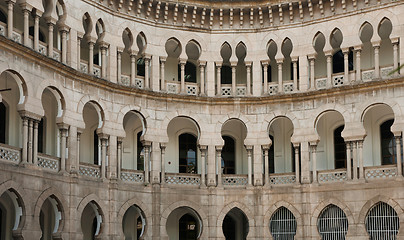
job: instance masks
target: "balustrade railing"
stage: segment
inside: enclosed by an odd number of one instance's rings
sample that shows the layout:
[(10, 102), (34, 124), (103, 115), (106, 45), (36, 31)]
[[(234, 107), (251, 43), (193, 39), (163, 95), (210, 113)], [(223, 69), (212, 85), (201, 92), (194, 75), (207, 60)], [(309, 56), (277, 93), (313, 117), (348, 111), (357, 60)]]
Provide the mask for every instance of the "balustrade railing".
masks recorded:
[(144, 81), (145, 81), (144, 77), (139, 77), (139, 76), (135, 78), (135, 80), (134, 87), (136, 88), (143, 89), (144, 87)]
[(5, 24), (2, 22), (0, 22), (0, 35), (5, 36), (6, 34), (6, 30), (7, 32), (6, 28), (7, 30), (6, 24)]
[(326, 89), (327, 87), (327, 78), (325, 77), (320, 78), (316, 79), (316, 89)]
[(248, 177), (247, 175), (235, 174), (230, 174), (226, 175), (223, 175), (222, 178), (222, 184), (225, 186), (244, 186), (248, 184)]
[(128, 75), (121, 74), (121, 78), (120, 80), (122, 85), (126, 86), (130, 86), (130, 76)]
[(199, 186), (201, 181), (201, 176), (198, 174), (193, 174), (173, 173), (166, 173), (165, 176), (164, 182), (168, 184), (187, 185), (195, 185)]
[(319, 183), (338, 182), (346, 181), (347, 179), (347, 170), (345, 169), (334, 169), (332, 170), (327, 170), (319, 171), (318, 174), (318, 181)]
[(59, 49), (55, 48), (54, 47), (53, 54), (52, 58), (57, 61), (61, 61), (61, 51)]
[(221, 87), (221, 96), (231, 96), (232, 94), (232, 89), (231, 84), (222, 84)]
[(47, 44), (41, 41), (39, 41), (39, 53), (40, 53), (46, 56), (47, 54)]
[(247, 95), (247, 93), (246, 84), (237, 84), (236, 89), (236, 95), (239, 96), (243, 96)]
[(144, 181), (144, 172), (139, 170), (122, 169), (120, 177), (122, 181), (136, 183), (143, 183)]
[(196, 83), (191, 83), (187, 82), (185, 86), (186, 94), (189, 95), (197, 95), (198, 93), (198, 84)]
[(166, 85), (167, 89), (166, 87), (168, 93), (172, 93), (175, 94), (179, 93), (180, 89), (180, 84), (179, 82), (171, 81), (167, 81), (167, 87)]
[(84, 60), (81, 60), (80, 63), (80, 71), (84, 73), (88, 73), (88, 62)]
[(19, 43), (22, 44), (22, 32), (18, 31), (20, 30), (14, 29), (14, 31), (13, 31), (11, 39), (14, 41)]
[(388, 66), (380, 68), (380, 75), (382, 79), (386, 79), (390, 77), (390, 73), (394, 70), (393, 66)]
[(268, 94), (270, 95), (274, 95), (278, 93), (278, 83), (276, 82), (272, 82), (268, 83)]
[(365, 167), (364, 172), (365, 170), (365, 178), (368, 180), (375, 179), (379, 179), (392, 178), (397, 176), (397, 166), (395, 165), (382, 165), (384, 166), (379, 166)]
[(60, 158), (55, 157), (40, 153), (38, 153), (37, 162), (37, 166), (53, 172), (58, 172), (60, 168)]
[(95, 178), (100, 178), (101, 174), (101, 166), (93, 164), (84, 163), (80, 163), (79, 170), (79, 175), (84, 176)]
[(101, 77), (101, 66), (94, 64), (93, 67), (93, 75), (95, 75), (97, 77)]
[(3, 144), (0, 144), (0, 160), (17, 164), (21, 161), (21, 149)]
[(272, 185), (279, 185), (292, 184), (296, 183), (296, 177), (295, 173), (277, 173), (273, 174), (270, 174), (269, 179), (269, 184)]
[(294, 90), (294, 84), (292, 80), (287, 80), (289, 81), (285, 81), (283, 84), (283, 89), (284, 93), (292, 93)]
[(343, 73), (339, 73), (337, 74), (333, 74), (332, 77), (332, 81), (333, 87), (337, 87), (342, 86), (346, 84), (346, 80)]

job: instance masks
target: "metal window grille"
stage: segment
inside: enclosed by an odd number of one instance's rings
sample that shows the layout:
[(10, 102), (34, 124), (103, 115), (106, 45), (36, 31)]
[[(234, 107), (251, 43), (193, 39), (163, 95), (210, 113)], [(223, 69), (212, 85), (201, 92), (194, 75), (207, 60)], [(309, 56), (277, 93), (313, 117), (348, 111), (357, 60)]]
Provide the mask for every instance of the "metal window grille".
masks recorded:
[(366, 229), (369, 235), (371, 240), (395, 240), (399, 229), (399, 219), (397, 214), (395, 210), (389, 205), (383, 202), (379, 202), (373, 207), (371, 209), (368, 213), (365, 221)]
[(319, 216), (317, 224), (318, 230), (323, 240), (344, 240), (348, 229), (348, 221), (345, 214), (343, 210), (337, 206), (331, 204), (324, 209)]
[(297, 225), (295, 217), (292, 213), (291, 211), (284, 207), (281, 207), (273, 214), (270, 220), (270, 231), (272, 236), (274, 240), (293, 240), (296, 233)]

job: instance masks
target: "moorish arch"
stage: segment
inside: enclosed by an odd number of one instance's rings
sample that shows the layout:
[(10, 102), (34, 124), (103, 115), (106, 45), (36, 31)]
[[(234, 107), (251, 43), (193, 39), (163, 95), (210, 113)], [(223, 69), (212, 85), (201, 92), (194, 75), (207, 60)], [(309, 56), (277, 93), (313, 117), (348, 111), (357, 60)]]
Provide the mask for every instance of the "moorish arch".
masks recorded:
[(78, 229), (77, 230), (79, 235), (84, 234), (82, 235), (84, 238), (97, 237), (102, 237), (105, 233), (103, 232), (104, 226), (108, 221), (108, 214), (103, 213), (108, 209), (107, 207), (96, 194), (92, 193), (82, 199), (79, 203), (77, 207), (77, 212), (80, 217), (80, 224), (77, 225)]
[(255, 219), (252, 211), (247, 206), (242, 203), (238, 202), (231, 202), (224, 206), (218, 215), (216, 222), (217, 231), (216, 232), (217, 236), (223, 238), (225, 237), (223, 231), (223, 220), (224, 222), (226, 216), (230, 211), (234, 209), (243, 214), (245, 217), (248, 223), (248, 237), (251, 238), (255, 237)]

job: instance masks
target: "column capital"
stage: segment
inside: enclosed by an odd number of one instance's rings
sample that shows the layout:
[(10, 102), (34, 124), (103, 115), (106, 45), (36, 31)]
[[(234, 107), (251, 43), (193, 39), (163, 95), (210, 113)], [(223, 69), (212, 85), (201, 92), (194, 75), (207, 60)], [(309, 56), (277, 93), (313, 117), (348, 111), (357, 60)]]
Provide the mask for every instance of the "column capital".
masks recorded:
[(34, 120), (39, 121), (42, 119), (42, 116), (36, 113), (30, 112), (26, 110), (19, 110), (18, 112), (21, 117), (21, 118), (25, 118)]
[(347, 48), (341, 48), (341, 52), (342, 51), (344, 55), (349, 53), (349, 47), (345, 47)]
[(315, 141), (310, 141), (309, 143), (310, 147), (312, 147), (316, 148), (319, 141), (320, 140), (313, 140)]
[(252, 151), (253, 149), (253, 145), (245, 145), (246, 150), (248, 151)]
[(150, 54), (145, 53), (144, 55), (143, 53), (143, 57), (145, 61), (148, 60), (149, 61), (151, 59), (152, 55)]
[(230, 64), (232, 68), (238, 67), (237, 66), (237, 62), (235, 61), (231, 61)]
[(13, 4), (13, 6), (16, 2), (16, 0), (6, 0), (6, 3), (9, 4)]
[(300, 144), (302, 143), (298, 142), (294, 142), (292, 143), (294, 148), (296, 148), (300, 147)]
[(61, 122), (62, 123), (57, 123), (58, 128), (61, 130), (68, 130), (70, 125), (69, 125), (65, 123)]
[(166, 62), (167, 58), (168, 57), (162, 56), (159, 57), (160, 62)]
[(82, 38), (83, 40), (84, 35), (85, 34), (81, 32), (77, 32), (77, 38), (81, 40)]
[(267, 60), (261, 60), (261, 62), (262, 66), (266, 67), (270, 64), (270, 60), (269, 59)]
[(180, 65), (185, 65), (187, 61), (187, 59), (180, 58), (179, 63), (180, 61)]
[(299, 58), (298, 56), (295, 56), (291, 57), (291, 59), (292, 62), (296, 62), (300, 59)]
[(40, 18), (43, 14), (44, 13), (40, 10), (36, 8), (34, 9), (36, 10), (32, 11), (32, 13), (34, 16), (34, 18)]
[[(63, 33), (64, 32), (66, 33), (70, 31), (70, 27), (69, 27), (65, 24), (61, 23), (63, 24), (57, 24), (57, 25), (59, 29), (59, 31)], [(95, 38), (90, 38), (89, 36), (88, 41), (88, 42), (90, 41), (94, 41), (95, 44), (96, 40)], [(84, 36), (83, 34), (82, 36)]]
[(397, 37), (393, 38), (391, 38), (391, 41), (393, 45), (398, 45), (399, 43), (399, 38)]
[(130, 50), (129, 53), (131, 58), (134, 57), (136, 57), (138, 55), (138, 51), (136, 50)]
[(247, 67), (251, 67), (252, 65), (252, 61), (245, 61), (246, 68)]
[[(22, 2), (24, 3), (20, 3), (19, 5), (23, 11), (23, 12), (27, 11), (31, 12), (33, 8), (34, 7), (30, 4), (26, 2)], [(5, 2), (9, 3), (14, 4), (17, 2), (15, 1), (11, 1), (9, 0)]]
[(222, 151), (223, 145), (218, 145), (220, 146), (215, 146), (216, 151)]
[(150, 147), (152, 142), (151, 141), (143, 140), (140, 142), (142, 143), (144, 147)]
[(163, 151), (166, 147), (167, 143), (163, 142), (160, 143), (160, 147)]
[(124, 50), (124, 48), (122, 47), (117, 47), (117, 52), (122, 54)]
[(123, 137), (117, 137), (117, 141), (119, 145), (120, 144), (123, 142)]
[(219, 62), (215, 62), (216, 68), (218, 68), (222, 67), (222, 63), (220, 60)]
[(107, 49), (108, 49), (110, 44), (106, 42), (102, 41), (98, 43), (100, 44), (99, 45), (100, 49), (106, 50)]
[(198, 62), (200, 67), (205, 67), (207, 63), (207, 61), (203, 60), (199, 60)]
[(101, 132), (100, 133), (97, 129), (97, 134), (99, 138), (99, 139), (103, 140), (107, 140), (109, 137), (109, 135)]
[(374, 48), (380, 48), (381, 42), (382, 41), (374, 41), (376, 42), (372, 42), (373, 49)]
[(284, 60), (284, 58), (278, 58), (280, 59), (276, 59), (276, 62), (279, 66), (279, 64), (283, 64)]
[(358, 45), (354, 46), (354, 51), (356, 52), (360, 52), (362, 50), (362, 46), (361, 45)]
[(208, 150), (207, 149), (208, 146), (206, 145), (198, 145), (199, 149), (202, 151)]
[(396, 131), (392, 131), (392, 132), (395, 138), (396, 137), (401, 137), (402, 133), (402, 131), (398, 130)]
[(97, 40), (95, 37), (88, 36), (86, 40), (88, 41), (86, 42), (90, 45), (93, 45), (94, 46)]
[(57, 19), (54, 18), (50, 16), (46, 17), (45, 16), (45, 20), (48, 25), (52, 25), (55, 26), (57, 22)]
[(310, 61), (314, 61), (316, 59), (316, 55), (318, 54), (315, 53), (313, 54), (309, 54), (308, 57), (309, 62)]
[(329, 51), (325, 51), (324, 53), (326, 57), (332, 57), (333, 55), (333, 50), (327, 50)]
[(261, 146), (264, 151), (268, 151), (270, 148), (270, 144), (266, 144)]

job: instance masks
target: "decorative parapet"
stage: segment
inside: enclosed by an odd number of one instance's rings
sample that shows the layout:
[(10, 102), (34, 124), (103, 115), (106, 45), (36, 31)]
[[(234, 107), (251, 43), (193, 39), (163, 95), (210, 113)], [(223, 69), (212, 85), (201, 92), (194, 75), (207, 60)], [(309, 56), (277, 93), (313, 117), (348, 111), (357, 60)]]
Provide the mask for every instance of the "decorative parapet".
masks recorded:
[(347, 179), (347, 173), (346, 169), (332, 169), (334, 170), (329, 170), (319, 171), (318, 174), (318, 182), (320, 183), (339, 182), (346, 181)]
[(136, 183), (143, 183), (144, 181), (144, 172), (142, 171), (136, 170), (122, 169), (121, 171), (121, 175), (120, 177), (122, 181)]
[(94, 178), (100, 178), (101, 166), (93, 164), (84, 163), (80, 163), (79, 169), (79, 173), (82, 177), (83, 176)]
[(269, 184), (272, 185), (281, 185), (292, 184), (296, 183), (296, 177), (295, 173), (280, 173), (276, 174), (270, 174), (269, 179)]
[(60, 159), (56, 157), (49, 156), (44, 154), (38, 153), (37, 164), (37, 166), (53, 172), (58, 172), (60, 168)]
[(18, 164), (21, 160), (21, 149), (12, 147), (11, 146), (7, 146), (3, 144), (0, 144), (0, 160), (14, 163)]
[(367, 180), (376, 179), (382, 179), (396, 177), (397, 175), (397, 166), (395, 165), (383, 165), (385, 166), (380, 166), (366, 167), (365, 170), (365, 177)]
[(168, 184), (187, 185), (195, 185), (199, 186), (201, 181), (201, 176), (198, 174), (191, 174), (171, 173), (166, 173), (165, 176), (164, 182)]
[(248, 176), (246, 175), (230, 174), (228, 175), (223, 175), (222, 177), (222, 181), (224, 186), (246, 186), (248, 182)]

